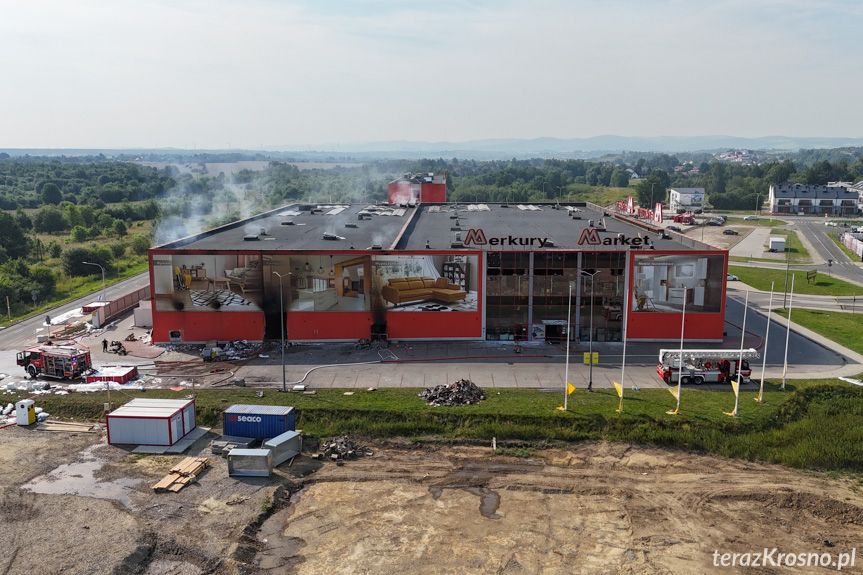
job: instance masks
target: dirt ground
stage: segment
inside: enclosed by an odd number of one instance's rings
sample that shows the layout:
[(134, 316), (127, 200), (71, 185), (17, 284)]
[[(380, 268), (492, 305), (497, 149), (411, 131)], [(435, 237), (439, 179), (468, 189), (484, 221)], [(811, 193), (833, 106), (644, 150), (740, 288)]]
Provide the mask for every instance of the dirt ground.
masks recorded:
[[(681, 574), (717, 572), (808, 573), (815, 568), (776, 566), (741, 568), (721, 567), (722, 553), (759, 553), (775, 547), (778, 553), (830, 553), (833, 560), (857, 548), (863, 524), (863, 499), (852, 478), (829, 478), (770, 465), (633, 445), (597, 443), (535, 451), (529, 459), (494, 456), (489, 447), (393, 442), (369, 444), (375, 455), (338, 465), (303, 456), (278, 467), (273, 478), (229, 478), (226, 461), (213, 455), (213, 466), (180, 492), (155, 494), (151, 488), (183, 456), (142, 456), (104, 443), (103, 434), (56, 433), (13, 427), (0, 430), (0, 575), (32, 573), (173, 575), (277, 573), (315, 574), (472, 573), (636, 573)], [(209, 433), (186, 454), (209, 456)], [(860, 574), (863, 557), (842, 570)]]

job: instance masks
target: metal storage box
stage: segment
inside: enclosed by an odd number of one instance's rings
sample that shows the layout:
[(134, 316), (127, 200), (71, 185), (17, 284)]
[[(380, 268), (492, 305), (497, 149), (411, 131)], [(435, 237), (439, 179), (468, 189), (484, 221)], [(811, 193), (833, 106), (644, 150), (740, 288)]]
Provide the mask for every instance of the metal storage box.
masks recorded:
[(277, 466), (286, 461), (300, 454), (302, 447), (302, 439), (300, 434), (295, 431), (289, 431), (267, 441), (263, 445), (263, 449), (271, 449), (273, 453), (273, 465)]
[(17, 425), (22, 426), (26, 426), (35, 423), (36, 419), (35, 408), (35, 401), (28, 399), (20, 400), (15, 404), (16, 420)]
[(106, 415), (108, 442), (110, 444), (154, 445), (165, 446), (172, 446), (196, 427), (194, 399), (187, 400), (151, 399), (137, 398)]
[(247, 405), (231, 405), (224, 413), (224, 434), (228, 435), (261, 439), (273, 438), (287, 431), (294, 431), (295, 425), (294, 408), (285, 406)]
[(234, 448), (228, 454), (228, 470), (229, 476), (249, 476), (268, 477), (272, 475), (273, 467), (273, 462), (272, 451), (269, 449), (248, 449)]

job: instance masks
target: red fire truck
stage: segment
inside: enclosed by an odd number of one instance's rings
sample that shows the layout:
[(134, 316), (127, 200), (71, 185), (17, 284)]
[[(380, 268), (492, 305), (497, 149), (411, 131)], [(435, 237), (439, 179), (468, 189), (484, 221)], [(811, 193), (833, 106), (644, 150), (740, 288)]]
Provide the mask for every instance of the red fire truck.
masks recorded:
[[(693, 383), (699, 385), (703, 383), (729, 383), (738, 377), (738, 361), (740, 360), (740, 373), (741, 381), (747, 384), (750, 380), (751, 371), (748, 361), (759, 357), (757, 350), (751, 348), (742, 350), (742, 361), (740, 350), (727, 349), (723, 350), (683, 349), (683, 374), (680, 384)], [(678, 374), (680, 370), (680, 350), (660, 349), (657, 374), (668, 384), (677, 383)]]
[(47, 344), (29, 348), (17, 354), (17, 365), (22, 366), (32, 378), (41, 375), (63, 379), (80, 377), (93, 367), (89, 348), (76, 342), (65, 342), (61, 344), (53, 345)]
[(691, 225), (695, 224), (694, 216), (690, 213), (686, 213), (682, 214), (678, 214), (674, 216), (673, 221), (676, 223), (681, 223)]

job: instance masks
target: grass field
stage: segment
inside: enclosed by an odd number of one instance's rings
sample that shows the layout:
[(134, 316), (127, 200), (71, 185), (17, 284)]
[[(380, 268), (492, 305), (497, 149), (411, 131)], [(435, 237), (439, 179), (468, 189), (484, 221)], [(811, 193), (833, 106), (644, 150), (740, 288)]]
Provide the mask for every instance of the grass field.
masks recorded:
[[(863, 331), (859, 328), (863, 322), (863, 313), (852, 313), (794, 308), (792, 312), (792, 321), (817, 333), (837, 343), (858, 353), (863, 354)], [(788, 310), (779, 309), (775, 312), (787, 319)], [(861, 305), (861, 312), (863, 312), (863, 305)], [(863, 304), (863, 297), (860, 302)]]
[[(802, 294), (838, 296), (851, 296), (863, 293), (863, 289), (859, 286), (819, 273), (815, 280), (807, 283), (806, 276), (806, 271), (799, 270), (788, 273), (788, 285), (790, 290), (792, 276), (796, 276), (794, 283), (794, 292)], [(770, 291), (771, 282), (774, 282), (774, 290), (781, 291), (785, 289), (785, 283), (786, 271), (781, 269), (760, 268), (745, 266), (734, 266), (728, 265), (728, 273), (738, 276), (741, 282), (761, 291)]]
[[(268, 391), (263, 399), (256, 397), (254, 390), (201, 390), (196, 397), (198, 425), (221, 426), (221, 413), (231, 404), (291, 405), (297, 409), (297, 426), (310, 436), (324, 437), (345, 434), (373, 437), (402, 436), (419, 442), (428, 438), (513, 441), (529, 444), (563, 441), (599, 440), (626, 441), (711, 452), (720, 455), (769, 461), (809, 469), (863, 471), (863, 389), (833, 380), (827, 383), (809, 381), (789, 383), (785, 391), (779, 391), (776, 382), (765, 382), (764, 404), (754, 402), (756, 391), (740, 391), (738, 419), (727, 415), (734, 407), (734, 394), (728, 389), (719, 391), (683, 388), (680, 415), (667, 414), (675, 405), (675, 398), (666, 390), (624, 390), (624, 413), (615, 413), (619, 400), (614, 390), (600, 390), (590, 395), (579, 389), (569, 397), (569, 413), (557, 410), (564, 400), (561, 393), (544, 393), (534, 390), (487, 391), (490, 397), (477, 405), (432, 408), (417, 397), (418, 389), (382, 389), (375, 391), (358, 391), (347, 397), (339, 390), (320, 390), (313, 396)], [(55, 416), (97, 419), (107, 398), (105, 393), (39, 397), (38, 405)], [(136, 396), (156, 398), (180, 398), (187, 392), (155, 390), (144, 392), (113, 392), (114, 403), (122, 403)]]

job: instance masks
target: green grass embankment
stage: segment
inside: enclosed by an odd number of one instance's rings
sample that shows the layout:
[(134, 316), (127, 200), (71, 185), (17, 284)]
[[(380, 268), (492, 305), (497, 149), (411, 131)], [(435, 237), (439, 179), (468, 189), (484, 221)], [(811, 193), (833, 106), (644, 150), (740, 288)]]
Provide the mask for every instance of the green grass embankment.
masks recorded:
[[(543, 393), (533, 390), (486, 390), (487, 400), (475, 405), (433, 408), (417, 397), (417, 389), (355, 390), (354, 396), (343, 396), (343, 390), (320, 390), (313, 396), (267, 391), (264, 398), (257, 398), (253, 390), (203, 390), (196, 395), (198, 425), (221, 427), (221, 413), (231, 404), (293, 405), (297, 411), (296, 425), (307, 434), (320, 437), (349, 434), (371, 437), (443, 438), (533, 442), (597, 440), (626, 441), (708, 452), (724, 456), (762, 460), (810, 469), (863, 471), (863, 389), (836, 381), (832, 383), (796, 382), (780, 392), (776, 384), (767, 382), (763, 404), (755, 403), (756, 391), (740, 391), (738, 419), (723, 414), (732, 410), (735, 396), (728, 390), (717, 391), (685, 387), (681, 399), (681, 414), (676, 416), (665, 413), (674, 408), (675, 398), (666, 390), (625, 390), (623, 414), (615, 413), (619, 401), (614, 390), (599, 390), (591, 395), (580, 389), (569, 397), (569, 413), (556, 410), (563, 402), (562, 393)], [(107, 397), (106, 393), (38, 397), (38, 404), (54, 416), (96, 420)], [(185, 392), (153, 390), (146, 392), (112, 392), (112, 400), (119, 405), (135, 396), (181, 398)]]
[[(792, 276), (796, 276), (794, 283), (794, 294), (800, 294), (835, 296), (851, 296), (863, 293), (863, 288), (820, 272), (814, 280), (807, 281), (807, 271), (798, 270), (789, 272), (788, 277), (788, 290), (790, 291)], [(728, 273), (738, 276), (739, 280), (757, 290), (769, 292), (773, 281), (774, 292), (782, 292), (785, 288), (786, 270), (782, 269), (751, 267), (747, 266), (734, 266), (728, 265)]]

